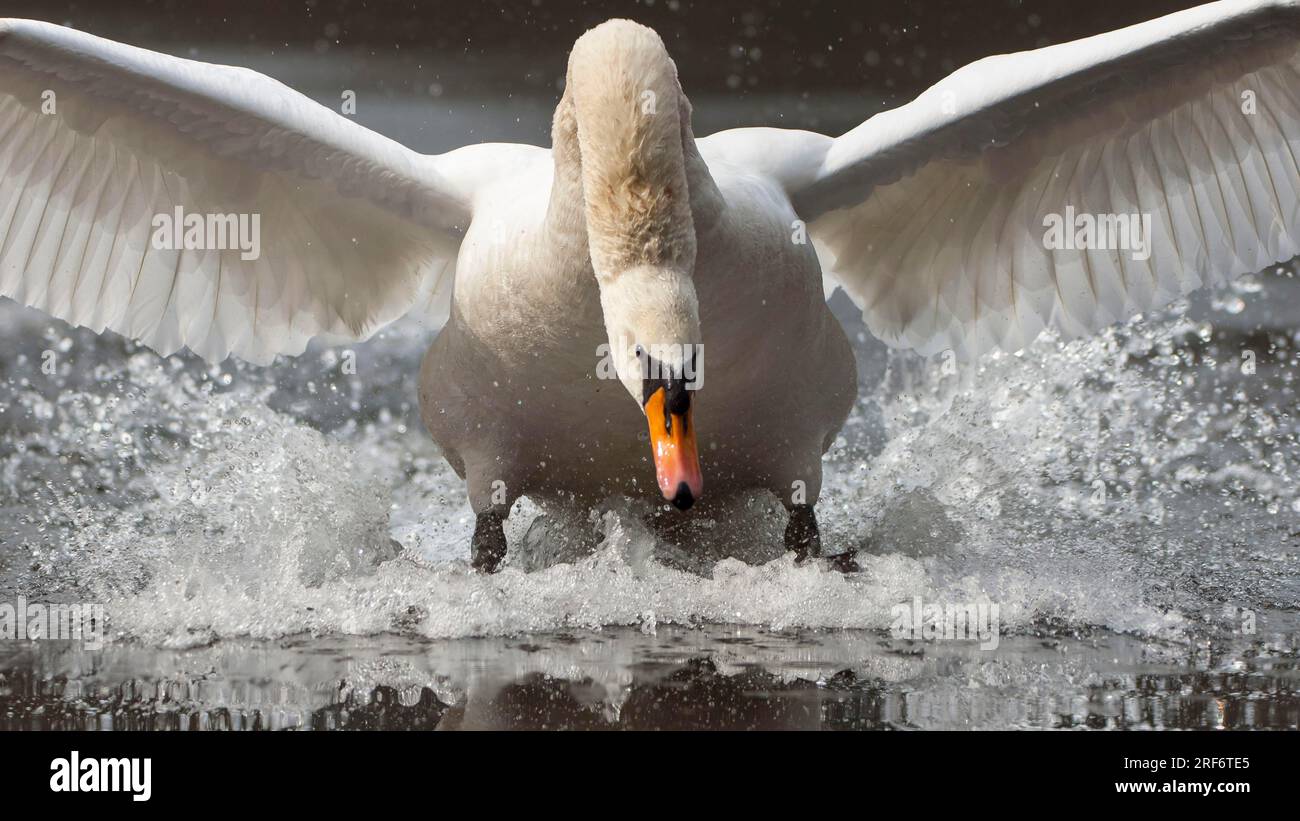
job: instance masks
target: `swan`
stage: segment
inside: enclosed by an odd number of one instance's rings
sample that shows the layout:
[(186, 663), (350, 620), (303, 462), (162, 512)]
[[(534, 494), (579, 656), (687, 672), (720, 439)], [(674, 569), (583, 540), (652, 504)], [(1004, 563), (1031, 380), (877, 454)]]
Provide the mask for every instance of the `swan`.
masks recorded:
[(1300, 224), (1300, 14), (1295, 3), (1225, 0), (1075, 42), (980, 60), (955, 72), (913, 100), (836, 137), (796, 130), (741, 127), (696, 140), (674, 62), (653, 30), (615, 19), (582, 34), (572, 49), (549, 148), (503, 144), (472, 145), (435, 156), (420, 155), (252, 71), (165, 56), (38, 21), (0, 21), (0, 294), (96, 332), (115, 330), (166, 355), (183, 347), (214, 363), (233, 355), (258, 364), (301, 352), (311, 338), (362, 339), (413, 309), (442, 311), (447, 321), (422, 362), (419, 395), (424, 424), (466, 486), (475, 518), (472, 567), (493, 572), (505, 556), (504, 517), (521, 496), (587, 501), (618, 492), (686, 507), (740, 492), (771, 491), (790, 513), (784, 544), (802, 557), (822, 555), (815, 510), (821, 488), (821, 460), (857, 395), (851, 348), (824, 299), (828, 281), (853, 297), (872, 333), (891, 346), (968, 360), (992, 350), (1018, 351), (1048, 327), (1069, 338), (1130, 318), (1200, 287), (1293, 258)]

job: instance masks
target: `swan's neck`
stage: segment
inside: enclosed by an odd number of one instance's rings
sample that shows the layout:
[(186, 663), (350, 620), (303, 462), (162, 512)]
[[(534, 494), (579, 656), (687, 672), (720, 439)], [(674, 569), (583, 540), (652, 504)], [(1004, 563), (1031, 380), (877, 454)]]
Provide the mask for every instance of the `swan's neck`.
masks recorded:
[(694, 144), (689, 125), (689, 104), (680, 91), (674, 65), (656, 34), (646, 28), (615, 20), (590, 31), (576, 42), (569, 64), (566, 89), (555, 116), (552, 135), (556, 170), (551, 219), (574, 232), (583, 231), (596, 276), (615, 276), (628, 269), (647, 266), (672, 269), (690, 274), (695, 262), (697, 234), (711, 227), (721, 209), (721, 199)]

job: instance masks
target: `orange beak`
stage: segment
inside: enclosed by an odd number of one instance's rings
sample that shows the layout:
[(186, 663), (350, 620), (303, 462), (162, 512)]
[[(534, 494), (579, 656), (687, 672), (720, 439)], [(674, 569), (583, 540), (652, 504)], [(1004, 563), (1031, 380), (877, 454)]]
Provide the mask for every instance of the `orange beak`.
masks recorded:
[(688, 405), (685, 414), (672, 413), (666, 406), (666, 390), (660, 386), (643, 405), (647, 418), (658, 484), (664, 498), (681, 510), (689, 509), (702, 492), (702, 481), (691, 409)]

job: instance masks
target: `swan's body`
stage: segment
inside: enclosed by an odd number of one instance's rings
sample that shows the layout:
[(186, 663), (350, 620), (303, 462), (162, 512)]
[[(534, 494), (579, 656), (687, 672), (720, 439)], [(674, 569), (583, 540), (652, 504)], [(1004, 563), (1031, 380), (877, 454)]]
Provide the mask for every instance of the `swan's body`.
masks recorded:
[[(659, 497), (645, 433), (646, 419), (617, 381), (598, 378), (596, 367), (607, 338), (598, 289), (581, 230), (581, 197), (553, 181), (554, 165), (549, 151), (522, 151), (517, 183), (486, 193), (486, 209), (503, 216), (508, 232), (475, 227), (466, 236), (458, 263), (453, 314), (427, 355), (422, 369), (420, 400), (426, 426), (468, 484), (475, 510), (486, 509), (495, 488), (498, 502), (508, 507), (519, 495), (576, 497), (591, 502), (613, 493)], [(856, 370), (849, 342), (824, 301), (821, 271), (811, 245), (790, 242), (796, 216), (777, 187), (716, 157), (704, 158), (725, 204), (699, 238), (694, 274), (706, 361), (695, 417), (712, 498), (731, 491), (770, 490), (787, 498), (798, 481), (812, 504), (820, 490), (820, 458), (845, 419), (856, 394)]]
[[(420, 399), (427, 426), (467, 485), (475, 513), (474, 564), (491, 570), (506, 552), (501, 520), (521, 494), (591, 501), (606, 494), (661, 495), (683, 509), (708, 494), (770, 489), (792, 513), (786, 545), (802, 552), (820, 547), (813, 510), (821, 484), (821, 457), (856, 395), (849, 346), (823, 302), (823, 273), (854, 297), (870, 330), (890, 345), (970, 359), (989, 349), (1019, 350), (1047, 326), (1075, 336), (1127, 318), (1203, 286), (1300, 254), (1300, 10), (1292, 0), (1225, 0), (1085, 40), (979, 61), (956, 72), (905, 106), (878, 114), (839, 138), (780, 129), (737, 129), (696, 141), (674, 66), (658, 36), (637, 24), (611, 20), (576, 42), (549, 149), (507, 145), (472, 146), (438, 156), (420, 156), (252, 72), (158, 55), (44, 23), (0, 20), (0, 292), (71, 322), (134, 336), (166, 354), (184, 345), (214, 362), (233, 354), (258, 362), (301, 351), (312, 336), (359, 339), (417, 306), (443, 306), (451, 317), (423, 363)], [(178, 208), (191, 214), (259, 215), (261, 256), (199, 239), (182, 247), (158, 243), (154, 221)], [(1143, 234), (1117, 232), (1116, 219), (1130, 214)], [(1060, 221), (1077, 212), (1111, 233)]]

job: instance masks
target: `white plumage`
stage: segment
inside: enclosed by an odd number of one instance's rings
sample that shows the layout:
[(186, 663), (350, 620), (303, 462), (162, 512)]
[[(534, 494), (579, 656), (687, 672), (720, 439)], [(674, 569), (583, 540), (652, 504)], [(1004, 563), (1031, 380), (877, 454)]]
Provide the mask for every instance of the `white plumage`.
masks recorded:
[[(1192, 289), (1296, 256), (1300, 139), (1300, 16), (1291, 2), (1219, 2), (1087, 39), (1023, 53), (991, 57), (960, 69), (905, 106), (879, 114), (836, 140), (811, 134), (745, 129), (711, 137), (756, 158), (786, 189), (826, 255), (823, 268), (862, 306), (870, 330), (889, 344), (928, 353), (951, 349), (967, 359), (994, 348), (1014, 351), (1030, 343), (1046, 324), (1075, 336), (1168, 303)], [(1044, 241), (1046, 215), (1063, 216), (1067, 209), (1089, 215), (1150, 214), (1153, 231), (1149, 260), (1108, 248), (1048, 248)]]
[[(231, 353), (262, 364), (278, 353), (296, 354), (317, 334), (359, 338), (408, 311), (422, 292), (451, 289), (449, 267), (470, 217), (467, 201), (441, 176), (439, 158), (423, 157), (332, 112), (271, 79), (246, 69), (209, 65), (156, 54), (45, 23), (10, 19), (0, 28), (0, 293), (96, 331), (107, 328), (139, 339), (164, 354), (185, 346), (214, 362)], [(258, 260), (243, 260), (238, 250), (157, 249), (151, 241), (153, 215), (171, 214), (177, 205), (189, 213), (255, 213), (261, 216), (262, 252)]]
[[(862, 305), (872, 331), (892, 345), (973, 355), (990, 348), (1019, 349), (1049, 323), (1069, 334), (1083, 333), (1167, 302), (1196, 287), (1291, 258), (1296, 252), (1300, 103), (1296, 8), (1292, 2), (1235, 2), (1228, 0), (1072, 43), (979, 61), (954, 73), (906, 106), (877, 115), (840, 138), (766, 129), (728, 131), (701, 142), (701, 153), (746, 159), (781, 183), (827, 256), (823, 267)], [(9, 19), (0, 24), (1, 293), (78, 324), (132, 335), (165, 354), (185, 345), (212, 361), (234, 354), (258, 362), (300, 351), (313, 334), (362, 338), (440, 288), (445, 299), (458, 242), (472, 217), (471, 192), (491, 163), (476, 163), (456, 180), (455, 155), (421, 157), (255, 72), (163, 56), (45, 23)], [(261, 260), (247, 263), (231, 252), (154, 250), (148, 241), (149, 218), (176, 205), (190, 212), (260, 212), (268, 241)], [(1044, 249), (1042, 219), (1069, 206), (1081, 212), (1153, 214), (1153, 254), (1145, 263), (1110, 250)], [(53, 92), (54, 115), (41, 113), (46, 91)]]
[[(635, 435), (645, 420), (593, 378), (596, 346), (621, 340), (708, 349), (710, 382), (699, 391), (697, 422), (716, 490), (770, 489), (791, 509), (794, 541), (809, 544), (823, 452), (842, 423), (855, 393), (850, 349), (820, 296), (822, 273), (846, 288), (875, 334), (893, 346), (972, 357), (992, 349), (1019, 350), (1047, 326), (1078, 335), (1162, 305), (1197, 287), (1292, 258), (1300, 249), (1300, 10), (1296, 3), (1225, 0), (1097, 37), (969, 64), (903, 107), (876, 115), (841, 137), (766, 128), (737, 129), (695, 141), (676, 71), (657, 35), (632, 23), (606, 23), (579, 40), (555, 123), (553, 149), (483, 144), (432, 157), (419, 155), (253, 72), (159, 55), (44, 23), (0, 21), (0, 293), (78, 324), (133, 336), (165, 354), (185, 345), (213, 362), (232, 354), (258, 362), (300, 352), (313, 335), (360, 339), (417, 305), (455, 300), (450, 320), (426, 359), (420, 396), (427, 426), (469, 486), (485, 568), (505, 552), (499, 519), (518, 495), (636, 493), (655, 487), (636, 478), (647, 458)], [(155, 247), (151, 221), (178, 208), (193, 214), (259, 214), (262, 255), (246, 260), (238, 249)], [(624, 364), (617, 374), (639, 404), (645, 375)]]

